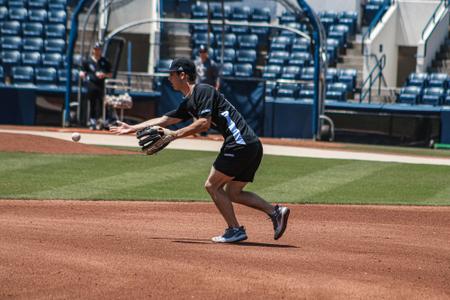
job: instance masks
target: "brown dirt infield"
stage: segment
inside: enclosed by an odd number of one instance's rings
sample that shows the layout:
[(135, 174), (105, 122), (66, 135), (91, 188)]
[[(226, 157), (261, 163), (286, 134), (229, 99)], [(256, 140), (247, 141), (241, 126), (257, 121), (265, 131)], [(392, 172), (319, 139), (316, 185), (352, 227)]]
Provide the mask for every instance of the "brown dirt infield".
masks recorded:
[(220, 245), (211, 243), (208, 238), (221, 232), (224, 225), (212, 203), (103, 202), (63, 201), (25, 201), (1, 200), (0, 208), (0, 299), (192, 299), (263, 299), (449, 299), (450, 292), (450, 208), (414, 207), (291, 205), (292, 212), (289, 227), (284, 237), (278, 241), (273, 241), (271, 223), (258, 212), (238, 205), (237, 212), (249, 235), (249, 240), (235, 245)]
[[(289, 205), (292, 211), (287, 232), (281, 240), (273, 241), (271, 223), (259, 212), (240, 206), (236, 207), (239, 219), (247, 228), (249, 241), (234, 245), (219, 245), (209, 242), (212, 236), (222, 233), (224, 223), (212, 203), (106, 202), (80, 201), (38, 201), (0, 200), (0, 299), (189, 299), (240, 299), (244, 298), (299, 299), (450, 299), (450, 207), (344, 206), (306, 205)], [(6, 134), (0, 133), (0, 151), (14, 151), (58, 153), (123, 154), (135, 153), (35, 136)]]

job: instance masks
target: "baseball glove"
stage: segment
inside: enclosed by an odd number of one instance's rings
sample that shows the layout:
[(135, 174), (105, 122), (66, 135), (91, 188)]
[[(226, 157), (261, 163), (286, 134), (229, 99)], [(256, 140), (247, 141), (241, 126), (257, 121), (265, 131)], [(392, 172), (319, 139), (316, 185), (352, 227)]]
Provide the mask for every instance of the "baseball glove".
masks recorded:
[(171, 141), (175, 138), (171, 135), (166, 134), (163, 128), (154, 126), (150, 126), (136, 132), (136, 136), (139, 140), (139, 145), (144, 153), (148, 155), (152, 155), (160, 151), (166, 147)]

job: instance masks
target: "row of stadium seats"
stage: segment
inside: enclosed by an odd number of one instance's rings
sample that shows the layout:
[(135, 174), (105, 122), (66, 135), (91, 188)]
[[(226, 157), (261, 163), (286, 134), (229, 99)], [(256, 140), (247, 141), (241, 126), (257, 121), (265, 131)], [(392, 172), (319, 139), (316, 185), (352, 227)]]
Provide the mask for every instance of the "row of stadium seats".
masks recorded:
[[(224, 6), (224, 14), (222, 14), (222, 9), (221, 5), (215, 4), (210, 4), (210, 17), (213, 19), (220, 19), (224, 18), (229, 20), (240, 21), (265, 22), (270, 23), (270, 10), (267, 8), (253, 8), (252, 10), (249, 6), (235, 5), (231, 6), (227, 5)], [(204, 19), (208, 18), (208, 7), (207, 3), (203, 2), (198, 2), (200, 3), (193, 4), (191, 8), (191, 17), (195, 19)]]
[[(272, 81), (267, 81), (265, 91), (266, 97), (271, 97), (282, 98), (286, 100), (313, 100), (314, 96), (314, 84), (310, 83), (305, 83), (301, 84), (295, 83), (287, 83)], [(331, 101), (336, 101), (345, 102), (347, 98), (347, 86), (343, 83), (336, 82), (338, 83), (332, 83), (327, 85), (326, 100)]]
[[(14, 51), (0, 51), (0, 56), (2, 64), (5, 68), (22, 65), (23, 66), (48, 66), (59, 67), (65, 64), (65, 56), (60, 53), (42, 53), (35, 51), (28, 51), (24, 52)], [(78, 66), (81, 64), (79, 55), (74, 56), (74, 65)]]
[(443, 105), (450, 105), (450, 90), (445, 90), (444, 88), (438, 87), (421, 88), (416, 86), (408, 86), (402, 88), (399, 95), (398, 100), (399, 103), (404, 103), (413, 105), (420, 104), (424, 104), (436, 106)]
[(409, 75), (405, 86), (416, 86), (421, 88), (430, 87), (438, 87), (446, 89), (450, 87), (450, 76), (445, 73), (413, 73)]
[[(66, 83), (67, 74), (66, 69), (59, 69), (51, 67), (40, 67), (34, 68), (31, 66), (14, 66), (12, 70), (10, 78), (12, 84), (20, 86), (30, 86), (37, 85), (50, 88), (55, 88), (59, 86), (64, 86)], [(0, 66), (0, 85), (4, 85), (6, 75), (4, 70), (2, 66)], [(72, 69), (72, 80), (74, 83), (78, 81), (78, 77), (79, 73), (77, 69)]]
[(354, 11), (335, 12), (331, 11), (323, 11), (318, 13), (319, 17), (327, 32), (329, 32), (331, 26), (344, 25), (348, 27), (350, 35), (354, 35), (357, 31), (358, 17), (358, 13)]
[[(232, 48), (247, 49), (256, 49), (259, 44), (259, 40), (258, 35), (254, 34), (247, 34), (237, 35), (232, 33), (224, 34), (224, 39), (223, 41), (224, 47)], [(222, 38), (220, 35), (216, 37), (213, 33), (210, 33), (208, 39), (208, 33), (194, 33), (192, 37), (192, 42), (193, 48), (197, 48), (201, 45), (206, 45), (208, 44), (212, 47), (222, 47)]]
[(12, 50), (21, 51), (35, 51), (44, 52), (42, 51), (51, 52), (56, 52), (63, 53), (65, 50), (65, 46), (66, 44), (64, 39), (52, 39), (54, 38), (46, 39), (38, 38), (34, 37), (30, 37), (22, 39), (19, 37), (1, 37), (2, 46), (1, 51), (14, 51)]
[(11, 21), (27, 22), (28, 21), (34, 22), (49, 23), (57, 23), (66, 24), (67, 19), (67, 15), (65, 9), (53, 9), (47, 10), (42, 8), (36, 9), (17, 8), (8, 8), (4, 6), (0, 6), (0, 22)]
[(7, 21), (2, 24), (0, 30), (1, 36), (13, 35), (14, 36), (27, 36), (50, 37), (65, 38), (66, 34), (66, 29), (65, 25), (61, 24), (44, 24), (35, 22), (31, 23), (27, 22), (21, 23), (17, 21)]
[(52, 9), (65, 9), (67, 5), (67, 0), (0, 0), (0, 6), (5, 6), (9, 8), (27, 8), (31, 9), (35, 8)]

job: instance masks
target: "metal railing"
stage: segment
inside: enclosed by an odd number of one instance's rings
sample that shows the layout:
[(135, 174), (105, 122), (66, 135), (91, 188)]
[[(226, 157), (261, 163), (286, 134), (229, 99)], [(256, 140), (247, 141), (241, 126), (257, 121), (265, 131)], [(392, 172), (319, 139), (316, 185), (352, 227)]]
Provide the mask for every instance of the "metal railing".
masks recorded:
[(377, 25), (381, 20), (385, 13), (391, 5), (395, 3), (395, 1), (393, 0), (385, 0), (385, 1), (369, 25), (368, 29), (367, 30), (363, 35), (361, 41), (362, 45), (361, 49), (361, 53), (364, 54), (364, 43), (365, 39), (370, 38), (370, 33), (371, 35), (372, 31)]
[[(434, 11), (432, 15), (424, 27), (421, 34), (421, 39), (425, 41), (424, 44), (424, 50), (423, 57), (426, 57), (427, 49), (428, 42), (429, 38), (435, 29), (437, 24), (441, 21), (442, 17), (445, 16), (445, 13), (441, 15), (439, 19), (436, 22), (436, 16), (442, 5), (443, 5), (448, 8), (448, 0), (441, 0), (441, 1), (438, 5)], [(433, 28), (427, 38), (425, 40), (424, 38), (429, 26), (430, 26), (433, 21)]]
[[(375, 66), (374, 66), (366, 79), (362, 84), (361, 89), (361, 93), (359, 101), (360, 103), (365, 100), (365, 99), (368, 95), (368, 103), (371, 103), (372, 97), (372, 88), (378, 78), (378, 95), (380, 94), (381, 86), (381, 80), (384, 78), (382, 73), (384, 68), (386, 64), (386, 56), (384, 53), (379, 59), (374, 55), (376, 62)], [(365, 90), (365, 87), (368, 83), (368, 86)]]

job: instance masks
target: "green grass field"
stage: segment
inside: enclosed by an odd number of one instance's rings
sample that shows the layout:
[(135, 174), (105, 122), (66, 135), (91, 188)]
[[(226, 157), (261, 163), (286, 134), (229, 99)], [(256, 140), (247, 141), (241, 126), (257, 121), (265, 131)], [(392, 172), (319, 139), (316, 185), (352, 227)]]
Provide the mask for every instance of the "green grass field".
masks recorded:
[[(217, 153), (173, 150), (166, 150), (156, 156), (132, 155), (109, 156), (105, 155), (58, 155), (15, 153), (0, 153), (0, 199), (69, 199), (104, 200), (172, 200), (211, 201), (202, 186)], [(450, 167), (393, 163), (287, 157), (266, 155), (256, 177), (255, 183), (249, 185), (248, 189), (256, 192), (271, 202), (361, 204), (449, 205), (450, 205)]]

